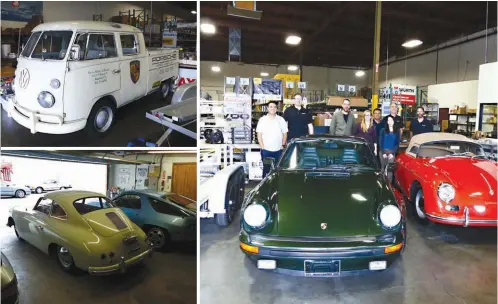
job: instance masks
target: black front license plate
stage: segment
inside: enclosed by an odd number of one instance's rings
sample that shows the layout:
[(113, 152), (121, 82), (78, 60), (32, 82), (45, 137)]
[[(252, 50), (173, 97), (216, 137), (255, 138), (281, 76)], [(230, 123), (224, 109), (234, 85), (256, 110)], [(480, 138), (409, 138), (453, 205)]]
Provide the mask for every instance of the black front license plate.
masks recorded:
[(332, 277), (340, 275), (341, 266), (340, 261), (336, 260), (304, 260), (304, 270), (305, 276), (324, 277)]

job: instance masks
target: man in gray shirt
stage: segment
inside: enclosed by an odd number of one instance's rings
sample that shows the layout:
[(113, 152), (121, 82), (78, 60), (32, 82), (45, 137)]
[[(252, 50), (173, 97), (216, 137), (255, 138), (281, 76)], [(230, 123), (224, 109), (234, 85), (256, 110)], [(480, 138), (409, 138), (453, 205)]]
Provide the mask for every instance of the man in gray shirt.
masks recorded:
[(335, 113), (332, 118), (330, 126), (330, 135), (343, 136), (351, 136), (352, 134), (355, 119), (354, 115), (350, 112), (350, 100), (346, 98), (343, 102), (342, 106), (343, 110)]

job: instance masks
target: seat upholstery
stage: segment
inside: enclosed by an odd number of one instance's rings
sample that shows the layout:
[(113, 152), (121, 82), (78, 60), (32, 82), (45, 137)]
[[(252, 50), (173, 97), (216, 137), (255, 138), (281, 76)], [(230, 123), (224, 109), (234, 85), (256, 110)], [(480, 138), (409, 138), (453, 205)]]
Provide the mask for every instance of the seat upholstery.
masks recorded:
[(342, 161), (344, 163), (358, 163), (358, 154), (356, 150), (354, 149), (348, 148), (344, 148), (343, 152)]
[(303, 150), (303, 154), (301, 167), (306, 168), (311, 168), (320, 167), (321, 162), (320, 161), (317, 151), (316, 147), (305, 147)]

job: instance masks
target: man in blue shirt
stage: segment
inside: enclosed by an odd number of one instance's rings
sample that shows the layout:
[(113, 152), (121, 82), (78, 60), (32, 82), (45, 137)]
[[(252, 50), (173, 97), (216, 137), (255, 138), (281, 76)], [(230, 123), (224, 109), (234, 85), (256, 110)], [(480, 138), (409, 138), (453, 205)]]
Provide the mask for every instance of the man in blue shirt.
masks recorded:
[(426, 133), (433, 132), (433, 126), (431, 122), (424, 116), (425, 112), (423, 108), (424, 107), (418, 107), (417, 110), (417, 118), (413, 119), (411, 123), (410, 128), (411, 138), (415, 135)]
[(385, 126), (385, 121), (382, 119), (381, 114), (382, 113), (380, 108), (376, 108), (373, 112), (373, 125), (375, 125), (377, 138), (379, 138), (380, 134), (380, 132)]

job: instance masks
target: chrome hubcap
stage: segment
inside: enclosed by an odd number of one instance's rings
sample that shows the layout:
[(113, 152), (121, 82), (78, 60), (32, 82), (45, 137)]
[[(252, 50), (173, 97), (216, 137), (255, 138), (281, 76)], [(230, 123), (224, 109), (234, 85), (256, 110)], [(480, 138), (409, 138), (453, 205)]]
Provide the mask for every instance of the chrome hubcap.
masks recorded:
[(25, 195), (23, 191), (20, 191), (18, 195), (18, 197), (23, 198), (24, 198)]
[(169, 91), (169, 85), (167, 83), (163, 83), (161, 87), (161, 91), (164, 98), (165, 97), (168, 95)]
[(37, 195), (38, 194), (42, 193), (42, 189), (41, 188), (37, 188), (36, 191)]
[(420, 217), (418, 218), (425, 219), (426, 217), (426, 216), (423, 210), (424, 206), (424, 196), (422, 190), (419, 190), (416, 196), (416, 204), (415, 204), (417, 215)]
[(99, 132), (104, 132), (108, 130), (113, 120), (113, 112), (111, 108), (107, 106), (105, 106), (100, 109), (95, 118), (95, 129)]
[(153, 247), (155, 248), (159, 248), (164, 246), (166, 239), (164, 232), (162, 230), (155, 228), (153, 228), (148, 231), (147, 235), (152, 244)]
[(73, 259), (70, 253), (66, 248), (62, 247), (60, 247), (58, 251), (58, 256), (59, 260), (61, 263), (65, 268), (69, 268), (73, 263)]

